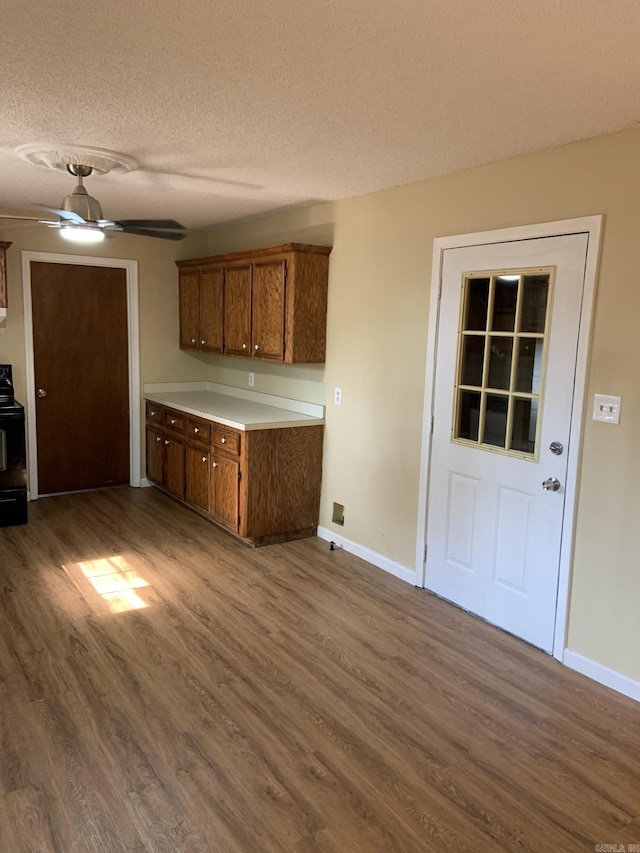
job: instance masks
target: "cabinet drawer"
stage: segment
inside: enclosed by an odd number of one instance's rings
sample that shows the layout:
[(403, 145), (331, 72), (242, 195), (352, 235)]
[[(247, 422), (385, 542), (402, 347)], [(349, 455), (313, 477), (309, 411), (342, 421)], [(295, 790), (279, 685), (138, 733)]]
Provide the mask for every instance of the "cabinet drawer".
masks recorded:
[(194, 440), (209, 445), (211, 438), (211, 424), (206, 421), (189, 417), (188, 416), (186, 423), (186, 432), (189, 437)]
[(212, 430), (211, 444), (214, 448), (223, 450), (230, 455), (240, 455), (240, 441), (241, 443), (240, 433), (232, 429), (217, 425), (213, 425)]
[(164, 416), (164, 424), (166, 428), (183, 434), (185, 431), (186, 416), (182, 413), (171, 409), (166, 409)]
[(146, 401), (146, 420), (153, 423), (162, 424), (164, 419), (164, 407), (158, 404)]

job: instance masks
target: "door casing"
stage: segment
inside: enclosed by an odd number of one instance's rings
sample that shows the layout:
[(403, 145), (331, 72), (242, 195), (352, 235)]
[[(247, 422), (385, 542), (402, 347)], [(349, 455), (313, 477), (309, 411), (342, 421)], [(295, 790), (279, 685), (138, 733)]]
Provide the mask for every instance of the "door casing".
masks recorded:
[(126, 274), (128, 337), (130, 431), (129, 441), (130, 469), (130, 486), (140, 487), (141, 446), (140, 431), (140, 398), (138, 282), (138, 262), (133, 260), (26, 251), (22, 251), (22, 256), (26, 381), (26, 396), (29, 486), (29, 500), (35, 500), (38, 496), (36, 405), (36, 396), (33, 339), (31, 283), (31, 262), (40, 262), (102, 267), (123, 268)]
[(588, 234), (588, 242), (578, 345), (565, 492), (565, 508), (563, 520), (553, 656), (561, 661), (566, 644), (569, 590), (573, 552), (577, 492), (582, 444), (587, 373), (596, 284), (602, 236), (603, 215), (596, 215), (566, 220), (438, 238), (434, 239), (426, 366), (420, 476), (416, 562), (416, 586), (425, 587), (426, 551), (426, 532), (428, 523), (429, 483), (435, 378), (437, 369), (436, 358), (444, 251), (452, 249), (580, 233)]

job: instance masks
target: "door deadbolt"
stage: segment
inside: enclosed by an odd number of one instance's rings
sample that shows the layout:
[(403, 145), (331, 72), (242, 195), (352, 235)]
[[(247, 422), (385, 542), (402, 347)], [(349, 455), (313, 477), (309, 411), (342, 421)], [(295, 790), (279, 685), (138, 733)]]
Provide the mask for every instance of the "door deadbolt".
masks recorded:
[(562, 443), (557, 441), (552, 441), (549, 447), (550, 451), (555, 455), (559, 456), (562, 455), (564, 448)]

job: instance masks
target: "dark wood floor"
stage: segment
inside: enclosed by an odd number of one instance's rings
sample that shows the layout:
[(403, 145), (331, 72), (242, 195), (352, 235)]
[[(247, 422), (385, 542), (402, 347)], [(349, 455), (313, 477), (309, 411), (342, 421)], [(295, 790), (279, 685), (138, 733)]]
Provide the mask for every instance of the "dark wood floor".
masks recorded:
[(0, 530), (0, 849), (1, 853), (113, 851), (275, 853), (413, 851), (593, 851), (597, 844), (640, 844), (640, 706), (568, 670), (544, 654), (433, 597), (315, 539), (251, 550), (154, 490), (123, 489), (44, 499), (30, 506), (29, 526)]

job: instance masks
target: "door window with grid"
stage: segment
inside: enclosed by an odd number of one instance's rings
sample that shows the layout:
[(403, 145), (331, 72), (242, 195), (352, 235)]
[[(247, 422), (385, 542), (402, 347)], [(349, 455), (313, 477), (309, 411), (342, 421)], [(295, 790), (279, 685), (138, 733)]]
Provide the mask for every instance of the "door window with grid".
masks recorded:
[(537, 458), (537, 437), (540, 425), (547, 338), (554, 268), (543, 269), (472, 273), (464, 275), (455, 388), (452, 439), (457, 442), (531, 459)]

